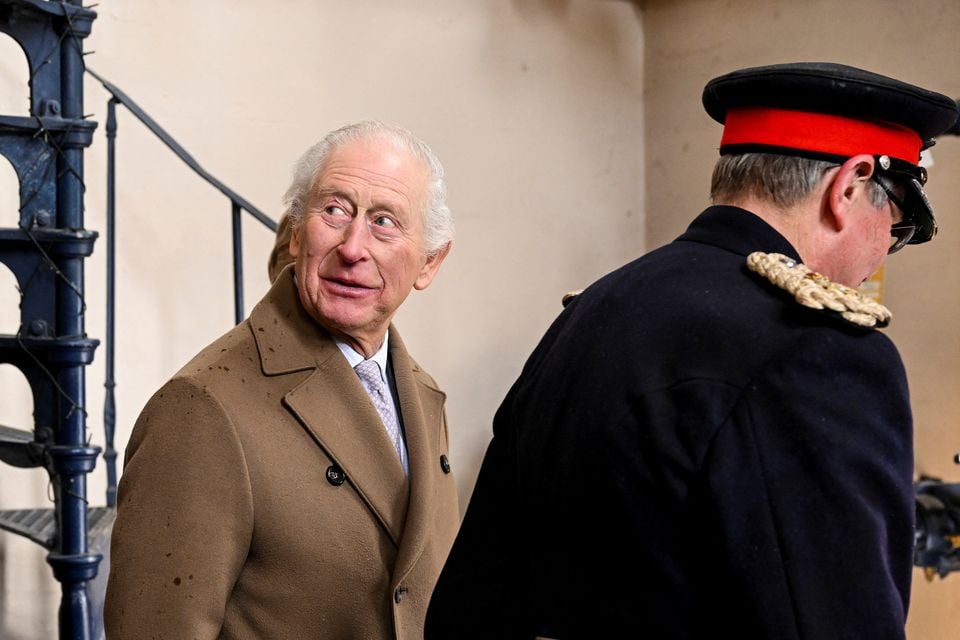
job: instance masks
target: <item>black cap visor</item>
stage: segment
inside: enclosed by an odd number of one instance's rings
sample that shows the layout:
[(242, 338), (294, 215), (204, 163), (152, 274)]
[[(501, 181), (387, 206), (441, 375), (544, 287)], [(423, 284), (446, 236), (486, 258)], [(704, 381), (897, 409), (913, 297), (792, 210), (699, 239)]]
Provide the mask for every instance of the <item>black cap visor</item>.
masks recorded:
[[(905, 244), (921, 244), (932, 240), (938, 231), (932, 207), (923, 189), (927, 174), (925, 169), (904, 161), (886, 156), (877, 156), (874, 176), (892, 201), (901, 211), (904, 217), (903, 225), (913, 224), (915, 228), (909, 239), (895, 244), (891, 249), (891, 253)], [(903, 196), (901, 199), (884, 181), (888, 181), (903, 187)]]

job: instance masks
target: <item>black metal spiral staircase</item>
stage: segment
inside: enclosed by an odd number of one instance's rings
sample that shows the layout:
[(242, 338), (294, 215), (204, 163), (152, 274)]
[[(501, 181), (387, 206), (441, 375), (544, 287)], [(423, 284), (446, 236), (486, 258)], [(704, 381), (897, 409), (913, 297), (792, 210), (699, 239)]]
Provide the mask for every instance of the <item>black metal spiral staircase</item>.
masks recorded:
[[(90, 537), (108, 532), (112, 524), (116, 491), (115, 453), (113, 443), (115, 415), (113, 394), (114, 226), (113, 148), (117, 130), (116, 105), (124, 106), (193, 170), (229, 198), (233, 220), (235, 321), (243, 319), (241, 212), (246, 211), (272, 231), (277, 224), (206, 171), (187, 152), (121, 90), (84, 67), (82, 41), (90, 33), (96, 14), (73, 0), (0, 0), (0, 30), (21, 45), (29, 68), (29, 111), (27, 116), (0, 115), (0, 152), (13, 166), (19, 182), (19, 217), (0, 212), (0, 230), (0, 261), (13, 273), (20, 291), (20, 323), (16, 335), (0, 335), (0, 364), (12, 364), (24, 374), (33, 395), (34, 425), (0, 426), (0, 463), (47, 471), (53, 488), (54, 507), (0, 511), (0, 529), (25, 537), (48, 549), (47, 560), (62, 588), (58, 633), (61, 639), (86, 640), (100, 634), (99, 611), (91, 605), (90, 583), (97, 575), (102, 556), (89, 550)], [(106, 434), (107, 506), (88, 507), (86, 475), (94, 469), (101, 448), (89, 445), (85, 406), (85, 365), (90, 364), (100, 341), (87, 337), (84, 326), (84, 259), (91, 255), (98, 233), (84, 229), (83, 150), (91, 144), (96, 123), (83, 117), (83, 73), (92, 74), (110, 94), (107, 106), (108, 174), (107, 213), (107, 371), (104, 428)]]
[[(83, 118), (83, 39), (89, 35), (96, 13), (71, 2), (45, 2), (38, 0), (5, 0), (0, 6), (0, 30), (13, 38), (24, 51), (29, 69), (29, 116), (0, 116), (0, 151), (13, 166), (20, 183), (20, 210), (14, 227), (0, 228), (0, 260), (13, 272), (20, 290), (20, 324), (16, 335), (0, 335), (0, 363), (12, 364), (24, 374), (34, 397), (34, 425), (0, 428), (0, 461), (17, 466), (42, 468), (49, 474), (54, 492), (54, 508), (0, 512), (0, 527), (30, 538), (50, 550), (46, 558), (63, 590), (58, 624), (64, 637), (89, 638), (91, 631), (90, 605), (86, 584), (96, 576), (101, 555), (89, 553), (87, 541), (89, 522), (106, 514), (105, 508), (90, 518), (86, 496), (86, 475), (94, 468), (100, 448), (88, 446), (84, 405), (85, 366), (91, 362), (98, 342), (86, 336), (84, 326), (84, 259), (92, 253), (97, 234), (84, 228), (83, 150), (90, 145), (96, 124)], [(14, 222), (5, 215), (0, 221)]]

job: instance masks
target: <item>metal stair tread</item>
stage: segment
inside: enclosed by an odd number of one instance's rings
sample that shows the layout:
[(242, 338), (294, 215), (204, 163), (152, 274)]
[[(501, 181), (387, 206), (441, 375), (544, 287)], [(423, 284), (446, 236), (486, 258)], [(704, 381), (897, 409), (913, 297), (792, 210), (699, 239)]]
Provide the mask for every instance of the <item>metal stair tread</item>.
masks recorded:
[(32, 11), (38, 14), (49, 14), (55, 16), (62, 16), (67, 15), (74, 16), (95, 17), (96, 13), (86, 7), (67, 5), (63, 3), (52, 2), (41, 0), (8, 0), (8, 4), (24, 11)]
[(0, 129), (9, 132), (19, 132), (25, 134), (34, 134), (39, 131), (44, 130), (59, 132), (74, 131), (82, 130), (92, 132), (96, 126), (96, 122), (80, 119), (72, 119), (53, 116), (24, 116), (0, 115)]
[[(54, 508), (41, 508), (39, 509), (25, 509), (0, 511), (0, 529), (25, 537), (48, 549), (52, 549), (56, 545), (57, 525)], [(110, 528), (115, 517), (115, 509), (108, 507), (92, 507), (87, 510), (88, 531)]]
[(34, 237), (32, 239), (19, 227), (0, 228), (0, 241), (7, 243), (27, 242), (32, 244), (33, 240), (39, 242), (74, 242), (81, 241), (92, 242), (97, 238), (98, 232), (90, 230), (79, 230), (51, 227), (34, 227), (30, 229), (30, 234)]
[(35, 442), (34, 434), (31, 432), (0, 425), (0, 462), (21, 468), (35, 468), (43, 465), (43, 446)]
[(33, 441), (34, 437), (32, 431), (26, 431), (2, 425), (0, 425), (0, 443), (21, 444), (25, 444)]
[(37, 355), (42, 355), (45, 362), (51, 362), (57, 364), (74, 364), (79, 363), (88, 364), (92, 362), (95, 348), (99, 345), (99, 340), (86, 337), (67, 336), (59, 337), (32, 337), (7, 334), (0, 334), (0, 362), (5, 362), (4, 354), (17, 354), (25, 350)]

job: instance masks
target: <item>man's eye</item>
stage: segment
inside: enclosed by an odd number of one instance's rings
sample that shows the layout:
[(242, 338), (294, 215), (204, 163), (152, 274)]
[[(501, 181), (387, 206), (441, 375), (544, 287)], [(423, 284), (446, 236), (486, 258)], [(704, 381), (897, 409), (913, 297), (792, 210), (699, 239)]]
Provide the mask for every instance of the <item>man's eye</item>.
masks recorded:
[(345, 216), (346, 212), (340, 207), (335, 205), (331, 205), (324, 208), (324, 213), (331, 216)]
[(395, 227), (396, 225), (393, 219), (387, 216), (380, 215), (374, 218), (373, 222), (376, 226), (385, 227)]

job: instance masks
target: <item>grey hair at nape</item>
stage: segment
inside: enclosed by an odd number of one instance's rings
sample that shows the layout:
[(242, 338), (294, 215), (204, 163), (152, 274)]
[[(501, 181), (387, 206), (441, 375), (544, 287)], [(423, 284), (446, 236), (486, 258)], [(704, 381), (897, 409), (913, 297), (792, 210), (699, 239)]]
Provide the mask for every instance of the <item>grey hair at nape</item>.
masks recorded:
[[(749, 195), (770, 201), (784, 209), (788, 209), (807, 197), (818, 186), (826, 171), (838, 166), (838, 162), (772, 153), (751, 152), (721, 156), (715, 165), (711, 183), (711, 199), (714, 203), (728, 201), (743, 195)], [(878, 208), (886, 204), (887, 196), (878, 183), (871, 180), (868, 186), (871, 203)]]

